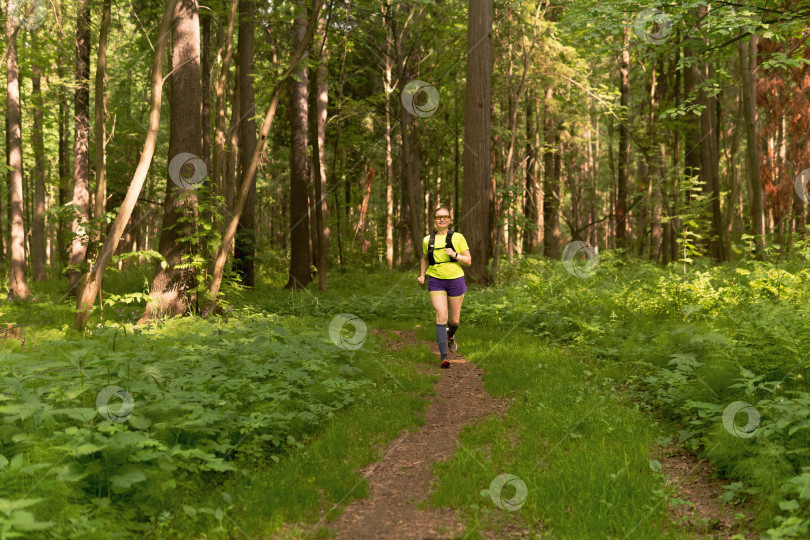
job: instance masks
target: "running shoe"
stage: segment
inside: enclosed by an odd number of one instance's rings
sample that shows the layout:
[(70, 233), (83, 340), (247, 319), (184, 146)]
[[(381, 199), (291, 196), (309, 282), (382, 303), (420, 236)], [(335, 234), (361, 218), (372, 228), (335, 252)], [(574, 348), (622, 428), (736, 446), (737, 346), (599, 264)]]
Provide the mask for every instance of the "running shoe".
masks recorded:
[(446, 356), (443, 356), (441, 362), (440, 367), (443, 368), (448, 368), (450, 367), (450, 363)]
[(457, 349), (457, 345), (456, 341), (454, 337), (450, 337), (448, 340), (448, 348), (449, 352), (454, 353), (455, 353)]

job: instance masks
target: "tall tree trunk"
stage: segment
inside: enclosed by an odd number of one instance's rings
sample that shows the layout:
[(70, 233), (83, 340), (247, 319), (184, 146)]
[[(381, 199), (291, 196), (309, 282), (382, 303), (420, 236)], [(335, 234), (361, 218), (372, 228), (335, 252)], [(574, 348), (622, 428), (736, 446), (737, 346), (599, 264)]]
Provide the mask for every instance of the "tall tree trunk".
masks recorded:
[(624, 121), (620, 122), (619, 131), (617, 198), (615, 218), (616, 222), (615, 230), (617, 247), (622, 248), (628, 247), (627, 228), (627, 196), (628, 174), (630, 157), (628, 125), (630, 121), (629, 100), (630, 95), (629, 72), (629, 63), (630, 59), (629, 48), (629, 27), (625, 26), (623, 30), (623, 44), (620, 55), (620, 100)]
[(544, 136), (544, 155), (543, 210), (544, 231), (543, 240), (543, 254), (549, 258), (557, 258), (560, 254), (560, 235), (559, 222), (560, 200), (560, 179), (557, 173), (560, 167), (555, 167), (555, 162), (559, 164), (559, 156), (555, 157), (558, 151), (557, 146), (558, 137), (552, 101), (553, 97), (553, 87), (549, 86), (546, 91), (545, 101)]
[[(68, 203), (71, 186), (70, 161), (70, 129), (67, 84), (61, 82), (58, 92), (59, 106), (59, 113), (58, 128), (59, 132), (58, 161), (59, 182), (58, 187), (58, 205), (63, 208)], [(57, 248), (61, 269), (64, 270), (69, 265), (68, 248), (68, 222), (61, 217), (58, 221), (57, 242)], [(66, 64), (62, 48), (62, 34), (58, 32), (58, 50), (57, 75), (60, 81), (66, 81), (65, 68)], [(64, 16), (65, 4), (62, 4), (62, 16)]]
[[(225, 184), (226, 169), (228, 160), (225, 151), (227, 133), (226, 100), (226, 90), (232, 56), (232, 42), (238, 4), (238, 0), (231, 0), (227, 24), (227, 30), (222, 44), (221, 63), (215, 86), (215, 134), (213, 154), (213, 182), (220, 195), (225, 195), (227, 191)], [(226, 210), (231, 208), (230, 201), (226, 201)], [(237, 116), (236, 111), (232, 116)]]
[(175, 10), (176, 0), (167, 0), (157, 37), (151, 75), (151, 95), (149, 125), (141, 156), (124, 200), (93, 266), (83, 279), (84, 284), (77, 301), (77, 309), (73, 328), (81, 332), (85, 328), (93, 305), (101, 287), (105, 270), (115, 251), (135, 208), (150, 167), (157, 140), (160, 116), (161, 95), (163, 83), (162, 66), (170, 26)]
[[(307, 218), (308, 198), (307, 122), (308, 118), (307, 89), (307, 70), (302, 68), (290, 82), (290, 98), (289, 117), (292, 134), (290, 153), (290, 234), (291, 240), (289, 278), (286, 288), (304, 288), (311, 281), (309, 245), (309, 222)], [(297, 49), (303, 42), (306, 32), (306, 9), (303, 1), (299, 1), (296, 8), (300, 11), (295, 20), (293, 48)], [(308, 42), (305, 46), (309, 48)]]
[[(412, 262), (416, 263), (422, 256), (422, 222), (423, 218), (422, 207), (423, 200), (420, 177), (420, 170), (421, 160), (419, 155), (418, 136), (418, 127), (411, 112), (406, 109), (402, 99), (399, 99), (399, 111), (401, 138), (401, 172), (400, 176), (402, 201), (401, 214), (405, 219), (411, 242), (412, 252)], [(397, 75), (403, 92), (405, 85), (413, 78), (409, 67), (414, 63), (419, 63), (413, 52), (407, 56), (405, 42), (407, 38), (406, 28), (399, 29), (397, 26), (396, 9), (389, 19), (392, 25), (392, 32), (396, 62)], [(414, 18), (414, 7), (409, 7), (409, 13), (406, 20), (413, 22)], [(405, 260), (405, 249), (403, 243), (403, 264)]]
[(35, 160), (33, 174), (35, 184), (33, 224), (32, 231), (32, 261), (34, 281), (41, 281), (46, 279), (46, 247), (45, 204), (46, 191), (45, 180), (45, 153), (43, 137), (43, 118), (42, 110), (44, 106), (41, 93), (41, 70), (38, 64), (32, 64), (32, 93), (33, 119), (32, 140)]
[(96, 174), (97, 186), (95, 200), (94, 217), (98, 218), (106, 212), (106, 133), (105, 125), (106, 117), (105, 89), (107, 44), (110, 22), (111, 0), (103, 0), (101, 30), (100, 28), (95, 87), (95, 128), (94, 132), (96, 143)]
[[(695, 177), (699, 175), (700, 167), (700, 143), (699, 122), (689, 122), (684, 128), (684, 143), (685, 149), (684, 174), (687, 179)], [(687, 63), (684, 69), (684, 99), (688, 99), (694, 96), (699, 79), (699, 72), (698, 68), (695, 64), (695, 52), (689, 47), (684, 47), (684, 55)], [(693, 195), (691, 187), (689, 187), (687, 201), (691, 201)]]
[[(709, 233), (709, 247), (712, 258), (718, 261), (723, 261), (725, 254), (723, 246), (722, 223), (722, 217), (720, 205), (720, 191), (719, 187), (717, 149), (715, 134), (717, 127), (717, 120), (715, 112), (716, 97), (709, 96), (703, 89), (700, 93), (700, 101), (705, 107), (700, 117), (700, 159), (701, 165), (700, 170), (704, 194), (708, 196), (711, 207), (711, 227)], [(714, 71), (711, 61), (701, 66), (702, 75), (705, 81), (711, 81), (714, 77)], [(698, 8), (698, 14), (707, 12), (705, 6)]]
[[(11, 257), (9, 291), (8, 298), (13, 299), (25, 298), (31, 295), (26, 279), (25, 232), (23, 205), (22, 154), (20, 99), (17, 56), (17, 42), (15, 34), (15, 25), (11, 17), (6, 17), (7, 48), (6, 53), (7, 82), (7, 154), (8, 164), (11, 169), (8, 176), (9, 185), (11, 222), (10, 229), (10, 253)], [(8, 6), (8, 12), (11, 12), (13, 6), (10, 0)]]
[(312, 82), (314, 106), (310, 112), (312, 117), (311, 124), (313, 143), (313, 178), (317, 247), (318, 287), (320, 291), (326, 290), (326, 278), (330, 238), (330, 232), (328, 224), (327, 186), (325, 144), (325, 128), (327, 116), (328, 92), (328, 72), (327, 65), (328, 57), (326, 49), (326, 18), (321, 16), (319, 20), (317, 34), (324, 37), (317, 43), (320, 62), (315, 70)]
[(490, 146), (492, 75), (493, 64), (492, 42), (493, 0), (470, 0), (467, 40), (469, 51), (467, 57), (467, 77), (465, 103), (465, 116), (463, 168), (463, 213), (459, 225), (468, 241), (472, 257), (472, 264), (469, 269), (470, 278), (476, 282), (486, 284), (493, 282), (488, 266), (491, 253), (490, 220), (490, 201), (491, 193), (490, 170)]
[(211, 170), (210, 131), (210, 90), (211, 68), (210, 54), (211, 12), (204, 12), (200, 15), (201, 21), (201, 37), (202, 41), (201, 54), (201, 87), (202, 139), (203, 159), (210, 177)]
[(756, 255), (761, 260), (766, 259), (763, 250), (765, 227), (762, 186), (760, 178), (760, 166), (757, 137), (757, 111), (756, 107), (757, 85), (757, 80), (755, 72), (757, 51), (757, 37), (754, 33), (747, 41), (737, 41), (740, 58), (744, 116), (745, 120), (746, 151), (745, 157), (752, 230), (757, 242)]
[(77, 8), (75, 49), (75, 73), (76, 81), (74, 113), (75, 122), (74, 135), (74, 179), (72, 207), (76, 217), (73, 221), (70, 263), (74, 268), (70, 273), (70, 294), (78, 294), (75, 290), (80, 278), (80, 268), (85, 258), (87, 235), (86, 228), (89, 216), (89, 94), (90, 54), (90, 7), (89, 0), (77, 0)]
[(388, 25), (386, 25), (386, 53), (384, 59), (385, 64), (383, 74), (384, 78), (383, 82), (385, 94), (385, 121), (384, 134), (386, 146), (386, 203), (385, 242), (386, 262), (389, 269), (394, 267), (394, 243), (393, 220), (394, 207), (393, 184), (393, 174), (394, 176), (391, 135), (391, 95), (393, 91), (392, 82), (392, 72), (391, 33)]
[(178, 269), (178, 265), (187, 261), (195, 247), (188, 241), (194, 233), (197, 197), (195, 189), (184, 189), (185, 179), (193, 178), (198, 171), (200, 156), (202, 152), (201, 127), (200, 32), (197, 0), (179, 0), (175, 8), (172, 35), (171, 73), (169, 148), (168, 157), (169, 171), (167, 175), (165, 203), (158, 251), (166, 259), (166, 267), (158, 265), (151, 286), (150, 296), (153, 302), (148, 303), (144, 319), (162, 315), (177, 316), (185, 313), (189, 307), (186, 297), (195, 283), (194, 268)]
[(534, 98), (530, 92), (526, 105), (526, 161), (524, 205), (523, 211), (526, 225), (523, 237), (523, 252), (525, 256), (532, 253), (537, 242), (537, 232), (535, 228), (537, 220), (538, 209), (536, 173), (536, 149), (533, 144), (535, 131), (533, 124)]
[[(243, 178), (243, 173), (247, 168), (256, 145), (255, 105), (253, 83), (253, 42), (255, 5), (254, 0), (240, 0), (240, 14), (238, 47), (239, 77), (238, 83), (239, 101), (239, 178)], [(255, 175), (248, 180), (251, 184), (240, 220), (240, 227), (235, 241), (234, 258), (234, 266), (246, 287), (255, 287), (255, 214), (256, 190)]]

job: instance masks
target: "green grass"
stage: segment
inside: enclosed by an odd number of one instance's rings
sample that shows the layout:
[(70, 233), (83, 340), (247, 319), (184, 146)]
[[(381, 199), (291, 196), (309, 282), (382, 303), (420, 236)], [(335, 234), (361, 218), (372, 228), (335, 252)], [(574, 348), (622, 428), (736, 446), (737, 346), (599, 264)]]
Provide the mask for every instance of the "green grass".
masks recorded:
[[(656, 421), (638, 410), (630, 401), (622, 398), (615, 386), (626, 376), (621, 367), (614, 364), (608, 366), (574, 349), (554, 348), (518, 330), (504, 339), (503, 332), (468, 327), (458, 334), (465, 356), (485, 369), (484, 386), (492, 396), (513, 399), (504, 420), (491, 420), (466, 427), (461, 433), (458, 452), (451, 461), (435, 465), (440, 481), (431, 501), (436, 505), (458, 507), (465, 511), (469, 535), (483, 528), (500, 529), (506, 522), (536, 534), (550, 533), (556, 538), (677, 538), (683, 535), (669, 527), (662, 475), (651, 471), (650, 456), (655, 440), (666, 431)], [(493, 503), (489, 489), (491, 481), (504, 472), (515, 476), (525, 483), (528, 491), (523, 506), (514, 511), (502, 510)], [(501, 495), (507, 500), (515, 496), (514, 487), (506, 486)]]

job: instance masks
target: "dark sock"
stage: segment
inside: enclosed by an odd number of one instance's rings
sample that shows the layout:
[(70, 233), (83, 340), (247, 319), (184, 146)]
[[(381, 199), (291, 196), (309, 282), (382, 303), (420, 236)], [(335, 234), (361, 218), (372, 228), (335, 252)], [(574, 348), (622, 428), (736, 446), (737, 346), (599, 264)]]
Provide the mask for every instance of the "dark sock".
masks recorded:
[(447, 356), (447, 327), (443, 324), (436, 324), (436, 336), (438, 344), (442, 357)]
[(447, 333), (448, 337), (448, 338), (452, 338), (454, 335), (459, 326), (460, 325), (450, 325)]

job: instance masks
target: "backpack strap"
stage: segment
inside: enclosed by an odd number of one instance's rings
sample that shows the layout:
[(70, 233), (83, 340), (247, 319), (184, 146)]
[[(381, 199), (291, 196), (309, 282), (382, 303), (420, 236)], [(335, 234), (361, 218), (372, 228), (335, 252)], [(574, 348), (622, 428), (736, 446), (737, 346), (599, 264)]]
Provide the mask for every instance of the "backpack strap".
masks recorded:
[(434, 232), (430, 235), (427, 254), (428, 258), (429, 266), (432, 266), (437, 264), (434, 257), (433, 252), (435, 248), (435, 237), (436, 233)]
[[(429, 266), (433, 266), (438, 264), (442, 264), (446, 262), (458, 262), (457, 259), (450, 257), (450, 261), (436, 262), (433, 252), (435, 251), (435, 240), (436, 232), (434, 231), (430, 236), (428, 247), (428, 258)], [(453, 248), (455, 252), (455, 248), (452, 243), (453, 230), (448, 230), (445, 241), (445, 248), (440, 248), (443, 249), (449, 247)]]
[[(456, 251), (455, 247), (452, 243), (452, 239), (454, 232), (455, 231), (449, 230), (448, 229), (448, 234), (447, 232), (445, 247), (449, 247)], [(458, 262), (456, 258), (450, 257), (450, 261), (448, 262)]]

